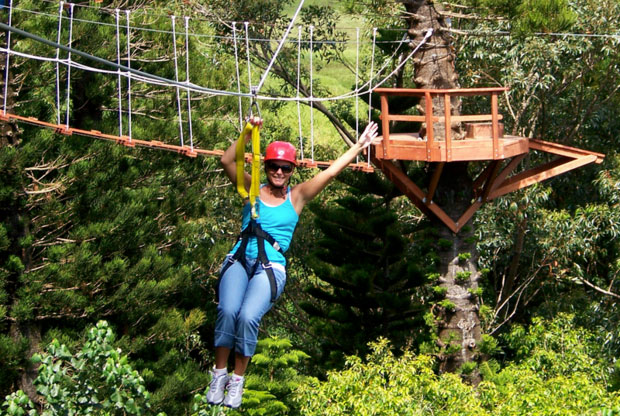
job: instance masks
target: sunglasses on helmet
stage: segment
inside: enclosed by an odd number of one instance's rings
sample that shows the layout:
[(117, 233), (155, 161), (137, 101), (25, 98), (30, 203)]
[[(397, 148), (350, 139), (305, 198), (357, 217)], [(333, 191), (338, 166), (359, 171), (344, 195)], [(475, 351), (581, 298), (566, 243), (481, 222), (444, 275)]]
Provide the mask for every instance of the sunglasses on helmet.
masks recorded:
[(276, 172), (281, 169), (283, 173), (291, 173), (294, 167), (290, 164), (280, 164), (272, 162), (266, 162), (265, 166), (266, 166), (267, 169), (271, 171)]

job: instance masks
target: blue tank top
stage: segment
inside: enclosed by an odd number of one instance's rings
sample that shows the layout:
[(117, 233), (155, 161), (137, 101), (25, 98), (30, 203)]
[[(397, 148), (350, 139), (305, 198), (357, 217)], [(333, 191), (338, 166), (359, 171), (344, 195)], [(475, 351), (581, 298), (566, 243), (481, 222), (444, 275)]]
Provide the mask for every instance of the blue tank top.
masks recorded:
[[(257, 221), (261, 226), (263, 230), (272, 236), (279, 244), (284, 253), (288, 250), (299, 217), (295, 210), (290, 197), (290, 186), (287, 190), (287, 196), (285, 201), (276, 206), (267, 205), (259, 199), (259, 217)], [(285, 257), (267, 242), (265, 242), (265, 249), (268, 259), (272, 262), (286, 265), (286, 261)], [(246, 258), (254, 259), (258, 257), (257, 241), (255, 237), (250, 237), (246, 251)], [(242, 230), (249, 226), (251, 210), (249, 202), (244, 205), (243, 211)], [(241, 242), (238, 242), (232, 249), (231, 254), (235, 253)]]

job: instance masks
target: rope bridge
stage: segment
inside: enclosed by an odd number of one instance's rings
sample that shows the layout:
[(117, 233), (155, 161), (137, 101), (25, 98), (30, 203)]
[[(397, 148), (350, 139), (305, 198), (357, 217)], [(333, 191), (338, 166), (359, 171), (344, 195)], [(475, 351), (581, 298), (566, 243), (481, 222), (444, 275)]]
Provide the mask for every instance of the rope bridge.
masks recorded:
[[(302, 27), (298, 26), (297, 39), (288, 39), (303, 4), (301, 0), (274, 53), (256, 85), (252, 81), (252, 68), (250, 52), (250, 41), (258, 43), (259, 39), (250, 39), (249, 23), (244, 21), (242, 30), (237, 28), (237, 23), (232, 23), (230, 36), (222, 40), (232, 43), (234, 49), (236, 91), (195, 84), (190, 79), (190, 40), (198, 42), (207, 35), (189, 32), (190, 18), (178, 19), (175, 15), (170, 16), (170, 31), (158, 31), (171, 39), (174, 69), (174, 80), (132, 68), (132, 51), (131, 36), (133, 32), (148, 29), (131, 26), (131, 11), (115, 9), (107, 12), (113, 14), (114, 24), (92, 21), (79, 20), (79, 22), (106, 27), (113, 30), (116, 49), (116, 62), (84, 52), (72, 46), (76, 7), (89, 7), (61, 1), (56, 16), (38, 11), (15, 8), (12, 0), (3, 8), (8, 11), (8, 24), (0, 23), (0, 28), (6, 31), (7, 45), (0, 49), (6, 56), (5, 66), (4, 101), (0, 118), (5, 121), (12, 120), (51, 129), (66, 135), (79, 135), (112, 141), (130, 147), (138, 146), (175, 152), (189, 157), (222, 155), (222, 151), (201, 149), (194, 144), (192, 97), (197, 96), (205, 98), (228, 96), (238, 98), (239, 126), (243, 126), (243, 101), (248, 100), (252, 102), (269, 101), (296, 102), (299, 135), (300, 167), (325, 167), (332, 163), (314, 160), (314, 104), (320, 102), (348, 100), (355, 100), (356, 117), (355, 138), (359, 136), (359, 97), (370, 94), (374, 89), (381, 86), (402, 68), (405, 64), (430, 37), (431, 31), (427, 33), (425, 38), (389, 73), (387, 69), (396, 59), (406, 41), (406, 35), (398, 42), (394, 54), (375, 72), (375, 62), (376, 28), (372, 34), (372, 53), (368, 78), (364, 83), (360, 82), (359, 54), (360, 32), (356, 29), (356, 42), (355, 89), (340, 95), (318, 97), (314, 95), (315, 71), (312, 52), (308, 54), (309, 78), (309, 95), (303, 97), (301, 89), (302, 48), (312, 51), (315, 42), (312, 25), (308, 29), (308, 39), (302, 42)], [(33, 117), (9, 113), (7, 109), (7, 102), (11, 56), (51, 63), (55, 66), (55, 122), (43, 121)], [(117, 131), (112, 133), (71, 127), (70, 101), (72, 89), (72, 69), (106, 75), (116, 80), (118, 123)], [(176, 122), (179, 130), (178, 145), (155, 140), (145, 140), (134, 137), (132, 129), (135, 112), (132, 107), (134, 83), (175, 89)], [(287, 42), (297, 48), (297, 90), (294, 97), (286, 97), (264, 94), (262, 89), (280, 52)], [(55, 40), (45, 38), (13, 26), (13, 13), (18, 12), (41, 15), (57, 22)], [(31, 39), (55, 50), (55, 57), (45, 56), (14, 49), (10, 46), (12, 34)], [(310, 107), (310, 157), (306, 159), (301, 118), (301, 103)], [(245, 43), (248, 83), (242, 88), (239, 53), (243, 44), (239, 41), (243, 36)], [(373, 171), (369, 157), (366, 163), (358, 161), (349, 166), (355, 170)], [(177, 20), (183, 20), (183, 34), (177, 34)], [(183, 36), (184, 51), (177, 48), (177, 38)], [(75, 60), (74, 55), (84, 58), (88, 64)], [(185, 55), (184, 65), (180, 64), (179, 57)], [(65, 78), (61, 77), (61, 67), (65, 67)], [(121, 46), (121, 39), (126, 36), (126, 44)], [(369, 119), (372, 105), (369, 98)], [(185, 72), (185, 79), (181, 80), (181, 72)], [(61, 51), (67, 54), (61, 59)], [(65, 37), (66, 45), (60, 42)]]

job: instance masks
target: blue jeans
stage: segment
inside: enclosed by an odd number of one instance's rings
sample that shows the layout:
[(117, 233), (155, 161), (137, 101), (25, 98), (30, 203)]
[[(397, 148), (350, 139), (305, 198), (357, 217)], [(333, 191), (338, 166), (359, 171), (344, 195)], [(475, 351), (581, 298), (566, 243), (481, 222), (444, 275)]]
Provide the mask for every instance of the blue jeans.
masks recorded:
[[(258, 337), (258, 328), (263, 315), (272, 307), (270, 282), (266, 272), (259, 262), (251, 279), (250, 275), (257, 259), (247, 259), (245, 268), (238, 260), (230, 265), (220, 280), (219, 289), (219, 303), (217, 309), (217, 316), (214, 346), (219, 347), (234, 348), (236, 352), (244, 356), (253, 356), (255, 351)], [(275, 264), (273, 269), (277, 285), (277, 298), (282, 294), (286, 281), (286, 274), (283, 266)], [(228, 257), (224, 264), (228, 262)]]

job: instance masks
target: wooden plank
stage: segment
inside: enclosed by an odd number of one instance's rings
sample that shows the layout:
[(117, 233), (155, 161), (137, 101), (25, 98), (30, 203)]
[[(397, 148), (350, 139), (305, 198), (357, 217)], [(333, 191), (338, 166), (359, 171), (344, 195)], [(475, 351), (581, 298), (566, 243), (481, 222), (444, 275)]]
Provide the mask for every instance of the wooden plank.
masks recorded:
[(500, 164), (502, 162), (494, 160), (489, 163), (473, 182), (472, 188), (475, 194), (477, 194), (478, 189), (481, 188), (487, 179), (491, 174), (495, 168), (495, 166)]
[(456, 223), (438, 206), (430, 201), (424, 202), (425, 195), (416, 184), (412, 181), (397, 167), (390, 161), (386, 160), (375, 160), (377, 165), (386, 175), (419, 209), (428, 214), (429, 210), (433, 214), (449, 228), (452, 232), (457, 232)]
[(524, 179), (532, 176), (537, 175), (546, 171), (551, 170), (568, 162), (575, 159), (571, 158), (560, 157), (548, 162), (526, 170), (519, 173), (511, 177), (506, 180), (501, 185), (502, 187), (507, 186), (520, 181)]
[(459, 217), (455, 224), (456, 228), (456, 232), (460, 231), (467, 223), (473, 216), (482, 205), (482, 201), (481, 203), (477, 198), (472, 205)]
[(426, 125), (427, 149), (427, 160), (431, 161), (431, 149), (433, 146), (433, 138), (434, 140), (433, 131), (433, 122), (432, 118), (433, 114), (432, 98), (430, 93), (426, 91), (425, 95)]
[[(389, 114), (388, 117), (389, 121), (413, 122), (424, 122), (426, 121), (426, 117), (421, 115), (409, 115)], [(439, 120), (439, 118), (437, 117), (433, 117), (434, 122)]]
[[(596, 162), (596, 155), (589, 155), (580, 157), (543, 171), (526, 176), (517, 181), (511, 181), (511, 183), (507, 185), (503, 185), (491, 193), (489, 198), (492, 199), (537, 183), (588, 164)], [(523, 173), (528, 173), (528, 171)]]
[(572, 157), (576, 157), (580, 155), (597, 155), (597, 160), (595, 163), (599, 164), (603, 161), (605, 154), (600, 153), (577, 148), (552, 142), (544, 141), (537, 139), (530, 139), (529, 144), (530, 148), (537, 150), (562, 156)]
[[(458, 122), (487, 122), (493, 120), (492, 114), (478, 114), (474, 115), (454, 115), (451, 117), (453, 121)], [(503, 116), (501, 114), (497, 114), (499, 120), (503, 119)], [(438, 117), (438, 121), (443, 121), (444, 117)]]
[(482, 193), (479, 198), (481, 203), (487, 202), (490, 192), (494, 189), (504, 180), (505, 176), (499, 177), (498, 173), (500, 169), (501, 165), (499, 162), (494, 164), (492, 172), (485, 183)]
[[(452, 121), (459, 122), (487, 122), (492, 121), (492, 114), (481, 114), (477, 115), (452, 115), (451, 117)], [(390, 121), (411, 122), (426, 122), (426, 116), (418, 115), (394, 114), (389, 114), (388, 116)], [(445, 122), (445, 116), (433, 116), (433, 122)], [(498, 114), (498, 119), (502, 121), (503, 116), (500, 114)]]
[[(494, 181), (494, 187), (490, 190), (492, 191), (503, 184), (503, 182), (508, 176), (511, 173), (516, 169), (520, 162), (524, 159), (526, 155), (522, 154), (512, 159), (508, 164), (497, 176)], [(491, 195), (492, 193), (491, 191), (486, 199), (492, 199)]]
[(449, 162), (452, 160), (452, 141), (451, 118), (451, 109), (450, 94), (445, 94), (444, 97), (445, 133), (445, 148), (446, 146), (445, 160)]
[(423, 96), (427, 93), (436, 94), (447, 94), (463, 96), (476, 95), (487, 95), (496, 92), (498, 93), (508, 91), (509, 87), (492, 87), (470, 88), (435, 89), (423, 89), (401, 88), (395, 88), (382, 87), (374, 89), (376, 93), (388, 95), (405, 96)]
[(498, 100), (497, 93), (493, 93), (491, 96), (492, 125), (492, 129), (493, 151), (494, 159), (500, 158), (499, 146), (498, 141), (499, 136), (498, 117)]
[(384, 139), (382, 142), (383, 157), (385, 158), (389, 152), (390, 140), (389, 132), (390, 124), (389, 106), (388, 103), (387, 96), (381, 94), (380, 98), (381, 102), (381, 112), (382, 128), (382, 132)]

